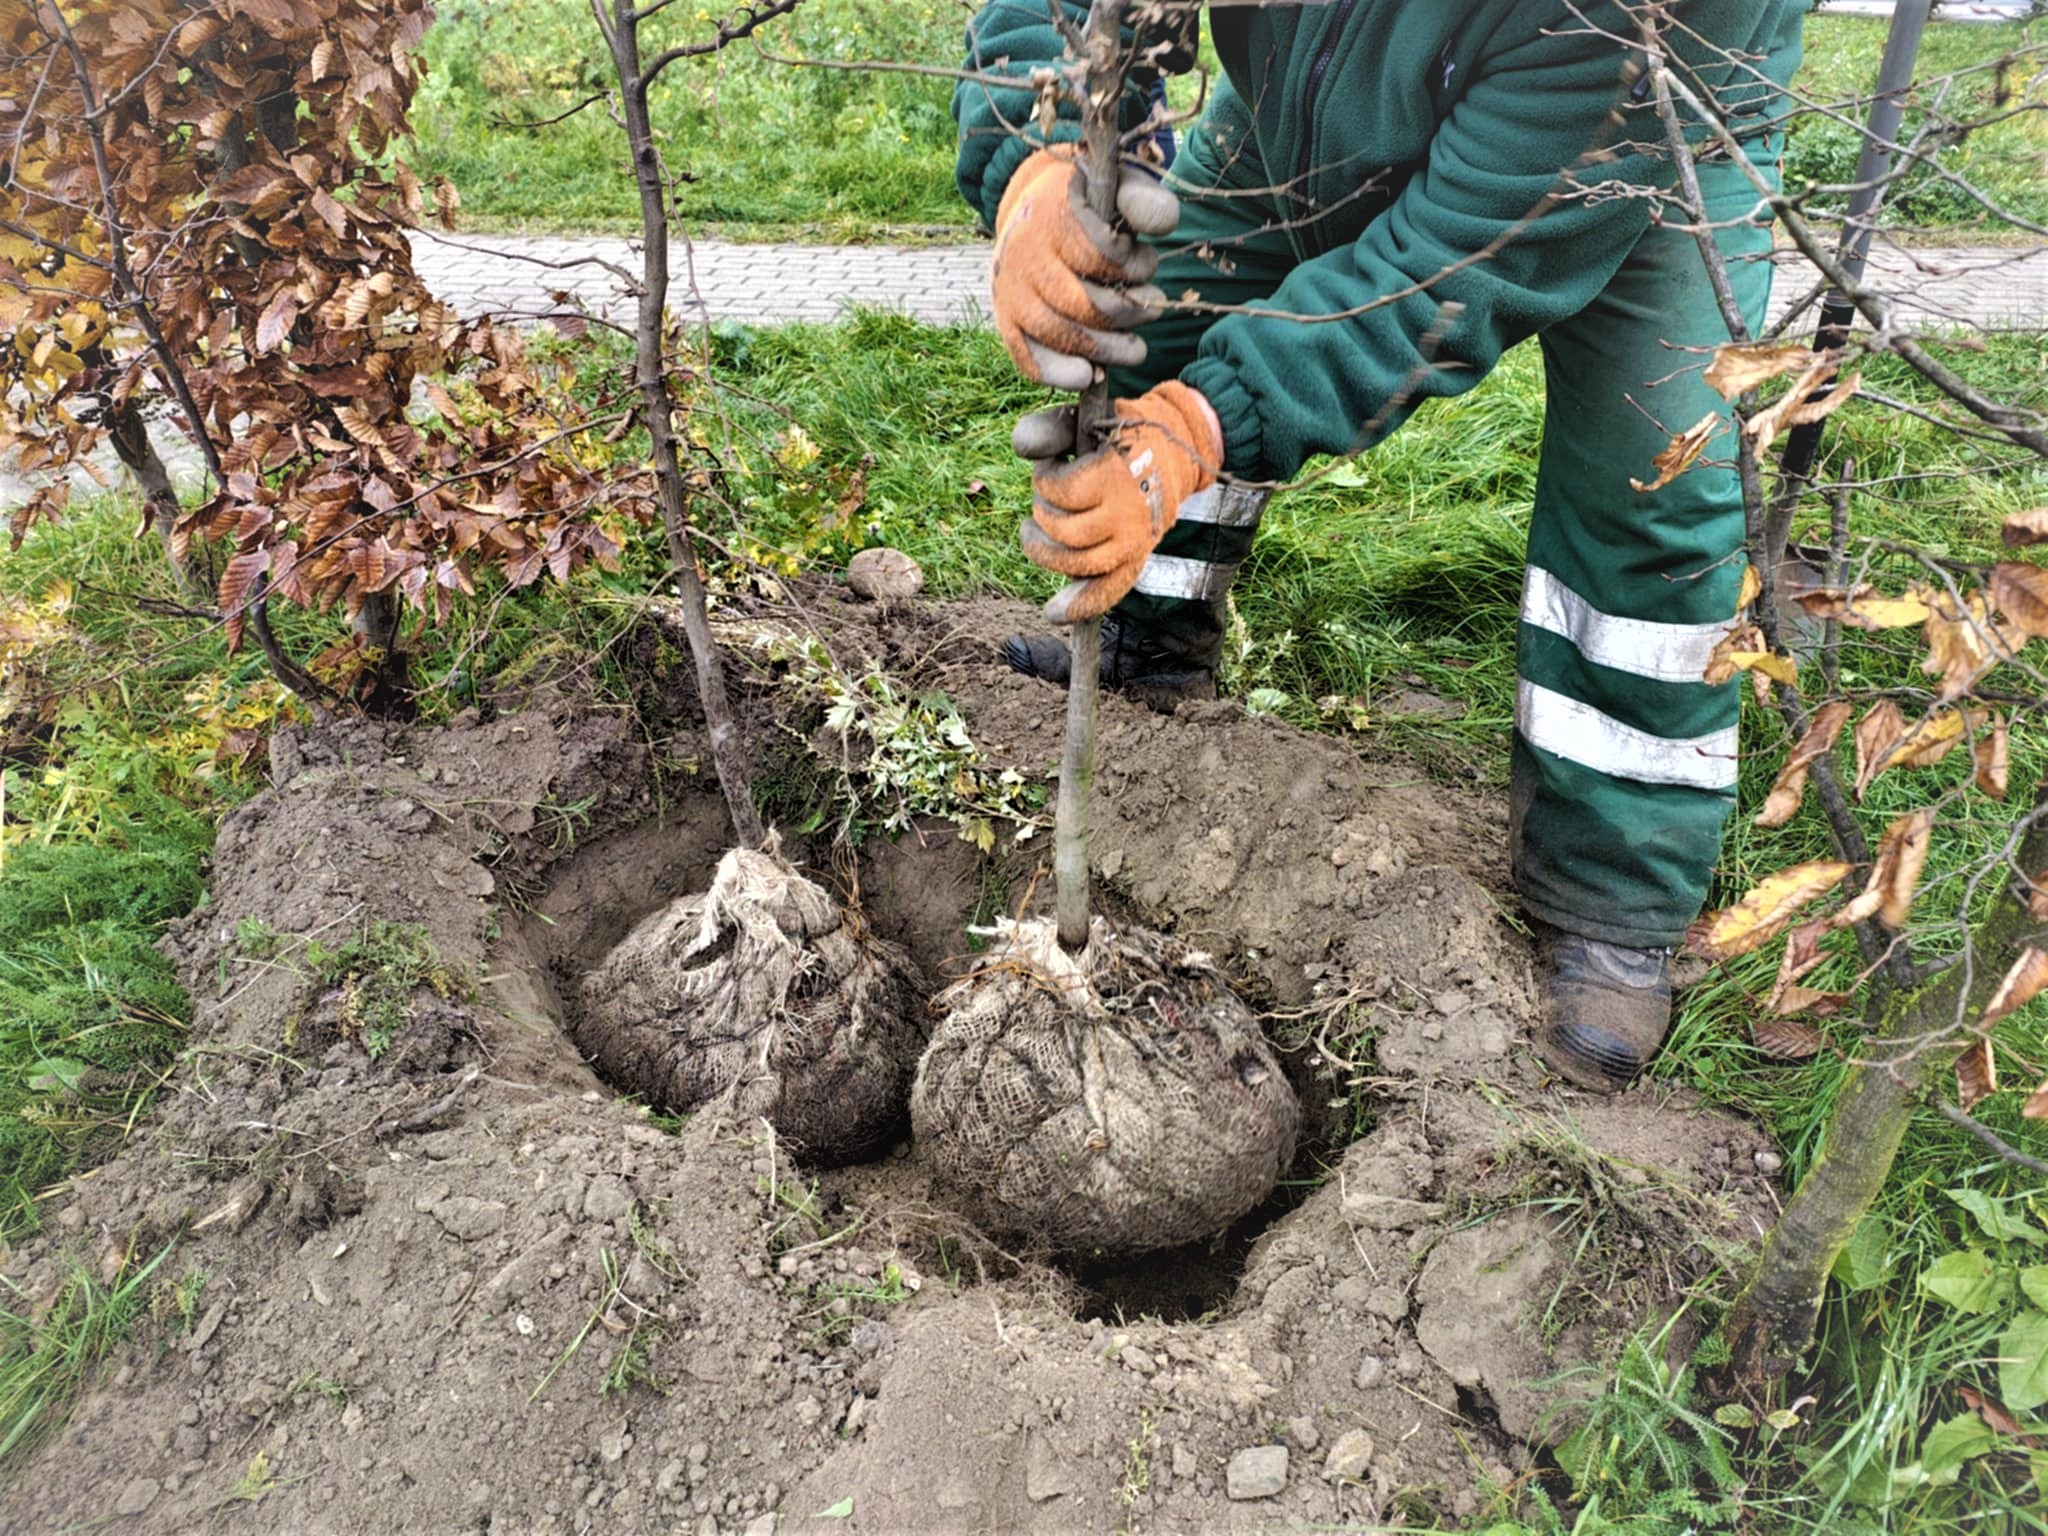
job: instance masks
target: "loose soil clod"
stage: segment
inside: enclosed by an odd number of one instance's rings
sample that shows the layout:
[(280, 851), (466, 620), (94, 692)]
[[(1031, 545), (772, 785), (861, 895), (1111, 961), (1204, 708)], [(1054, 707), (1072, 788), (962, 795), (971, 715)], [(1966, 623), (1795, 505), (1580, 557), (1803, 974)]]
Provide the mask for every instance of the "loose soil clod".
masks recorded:
[(765, 1116), (803, 1161), (822, 1167), (855, 1162), (886, 1148), (902, 1127), (911, 1075), (924, 1038), (920, 1023), (922, 984), (904, 952), (861, 931), (830, 893), (789, 866), (778, 854), (736, 849), (723, 856), (708, 892), (679, 899), (643, 920), (582, 983), (576, 1041), (599, 1072), (617, 1087), (669, 1112), (687, 1112), (727, 1095), (738, 1114)]
[(1268, 1196), (1293, 1157), (1299, 1114), (1295, 1097), (1252, 1012), (1224, 984), (1205, 955), (1144, 929), (1118, 933), (1097, 917), (1085, 952), (1068, 955), (1050, 922), (1006, 924), (1006, 942), (994, 959), (937, 999), (945, 1014), (919, 1069), (911, 1107), (921, 1151), (990, 1228), (1059, 1254), (1094, 1257), (1149, 1252), (1214, 1235)]

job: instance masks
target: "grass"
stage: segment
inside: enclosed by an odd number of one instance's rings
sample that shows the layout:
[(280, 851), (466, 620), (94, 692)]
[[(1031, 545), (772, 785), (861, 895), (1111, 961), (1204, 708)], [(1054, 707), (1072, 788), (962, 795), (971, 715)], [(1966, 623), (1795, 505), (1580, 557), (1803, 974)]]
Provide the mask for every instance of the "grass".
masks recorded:
[[(744, 43), (723, 56), (673, 67), (656, 93), (656, 118), (672, 168), (687, 175), (677, 206), (695, 231), (746, 239), (866, 240), (969, 235), (973, 221), (954, 188), (950, 82), (938, 78), (809, 68), (774, 62)], [(553, 0), (447, 0), (425, 42), (430, 74), (416, 106), (413, 158), (425, 173), (450, 177), (462, 193), (467, 223), (485, 229), (637, 231), (637, 204), (614, 124), (597, 108), (533, 131), (505, 125), (556, 116), (603, 85), (602, 45), (586, 8)], [(967, 9), (953, 0), (810, 0), (792, 16), (763, 29), (765, 47), (785, 57), (958, 65)], [(2001, 77), (1991, 63), (2048, 39), (2042, 23), (1932, 27), (1923, 50), (1922, 80), (1950, 78), (1940, 110), (1951, 121), (1987, 115), (2004, 81), (2022, 87), (2042, 55)], [(2048, 217), (2048, 134), (2038, 104), (1940, 151), (1942, 165), (1974, 179), (2008, 210), (2035, 221)], [(1807, 23), (1808, 61), (1797, 85), (1808, 100), (1861, 122), (1887, 28), (1879, 19), (1821, 14)], [(1794, 122), (1788, 153), (1788, 184), (1852, 182), (1860, 140), (1852, 125), (1816, 112)], [(1987, 224), (1982, 209), (1931, 175), (1919, 174), (1902, 187), (1900, 213), (1908, 223), (1971, 233)], [(651, 38), (702, 37), (722, 10), (677, 6), (648, 26)], [(1193, 102), (1195, 86), (1177, 85), (1176, 105)]]

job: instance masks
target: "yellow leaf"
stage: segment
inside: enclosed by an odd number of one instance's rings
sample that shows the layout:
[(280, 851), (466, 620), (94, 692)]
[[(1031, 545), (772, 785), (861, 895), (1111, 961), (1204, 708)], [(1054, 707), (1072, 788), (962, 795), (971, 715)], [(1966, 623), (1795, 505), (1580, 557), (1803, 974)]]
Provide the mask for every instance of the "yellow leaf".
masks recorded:
[(1749, 608), (1761, 595), (1762, 589), (1761, 577), (1753, 565), (1745, 565), (1737, 606), (1737, 613)]
[(1932, 808), (1923, 808), (1895, 819), (1887, 828), (1880, 841), (1866, 889), (1880, 898), (1875, 915), (1888, 927), (1896, 931), (1906, 924), (1914, 891), (1924, 869), (1930, 847), (1934, 816)]
[(1662, 489), (1688, 470), (1701, 456), (1712, 439), (1724, 427), (1724, 419), (1717, 413), (1709, 413), (1687, 431), (1673, 437), (1667, 447), (1652, 460), (1658, 477), (1648, 484), (1631, 477), (1630, 484), (1640, 494)]
[(1819, 860), (1792, 866), (1765, 879), (1733, 905), (1700, 919), (1687, 934), (1687, 949), (1711, 959), (1724, 959), (1753, 950), (1787, 926), (1800, 909), (1837, 886), (1851, 872), (1851, 864), (1838, 860)]

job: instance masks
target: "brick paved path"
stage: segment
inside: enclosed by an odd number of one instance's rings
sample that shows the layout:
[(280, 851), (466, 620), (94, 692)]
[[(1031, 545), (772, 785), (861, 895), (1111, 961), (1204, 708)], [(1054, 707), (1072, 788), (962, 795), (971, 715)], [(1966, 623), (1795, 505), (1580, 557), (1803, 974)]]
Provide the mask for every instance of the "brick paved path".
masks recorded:
[[(908, 247), (830, 247), (699, 242), (675, 251), (676, 308), (696, 318), (747, 322), (830, 321), (854, 303), (897, 309), (928, 322), (985, 321), (987, 245), (978, 243)], [(434, 291), (465, 314), (537, 315), (552, 307), (550, 292), (568, 292), (594, 312), (625, 319), (624, 283), (606, 264), (637, 272), (637, 256), (623, 238), (422, 235), (415, 242), (415, 266)], [(1917, 326), (1966, 325), (1995, 330), (2048, 329), (2048, 247), (2013, 250), (1982, 248), (1882, 250), (1873, 259), (1870, 282), (1900, 305), (1901, 316)], [(1794, 251), (1780, 251), (1773, 318), (1804, 297), (1818, 276)]]

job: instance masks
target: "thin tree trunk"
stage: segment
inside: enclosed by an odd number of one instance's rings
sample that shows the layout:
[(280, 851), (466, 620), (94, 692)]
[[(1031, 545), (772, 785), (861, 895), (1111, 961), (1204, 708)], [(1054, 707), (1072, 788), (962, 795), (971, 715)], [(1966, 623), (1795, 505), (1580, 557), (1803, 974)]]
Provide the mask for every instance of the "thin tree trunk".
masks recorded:
[(189, 598), (203, 599), (208, 596), (205, 585), (175, 552), (174, 528), (181, 510), (174, 483), (154, 444), (138, 402), (132, 396), (123, 406), (108, 409), (109, 438), (121, 463), (135, 476), (143, 494), (148, 521), (162, 545), (168, 563), (181, 591)]
[[(2009, 886), (1973, 935), (1974, 966), (1953, 965), (1916, 991), (1894, 990), (1882, 1020), (1864, 1043), (1861, 1062), (1852, 1068), (1826, 1126), (1818, 1155), (1768, 1236), (1753, 1278), (1723, 1323), (1721, 1332), (1732, 1353), (1728, 1374), (1736, 1388), (1758, 1396), (1812, 1346), (1825, 1288), (1836, 1261), (1885, 1184), (1916, 1107), (1956, 1056), (1952, 1042), (1914, 1051), (1914, 1043), (1954, 1035), (1956, 1020), (1978, 1017), (1995, 992), (2016, 947), (2040, 928)], [(2048, 866), (2048, 802), (2043, 802), (2020, 846), (2018, 868), (2036, 871)]]
[(605, 32), (621, 87), (620, 104), (640, 200), (644, 257), (637, 316), (635, 371), (643, 423), (647, 431), (661, 513), (708, 732), (711, 757), (739, 842), (755, 849), (765, 844), (765, 831), (751, 793), (751, 777), (740, 734), (727, 694), (720, 655), (709, 628), (707, 604), (689, 529), (687, 493), (677, 451), (665, 351), (667, 297), (670, 283), (667, 188), (648, 108), (648, 80), (640, 64), (639, 16), (631, 0), (616, 0)]
[[(1074, 626), (1070, 641), (1070, 678), (1054, 832), (1055, 907), (1059, 944), (1071, 954), (1087, 947), (1091, 903), (1087, 845), (1093, 784), (1100, 683), (1101, 619), (1087, 619)], [(1084, 162), (1089, 206), (1101, 219), (1115, 221), (1121, 150), (1119, 111), (1125, 74), (1121, 27), (1128, 0), (1094, 0), (1084, 27), (1081, 87)], [(1097, 380), (1080, 397), (1076, 425), (1076, 452), (1086, 455), (1100, 443), (1115, 420), (1107, 383), (1098, 369)]]

